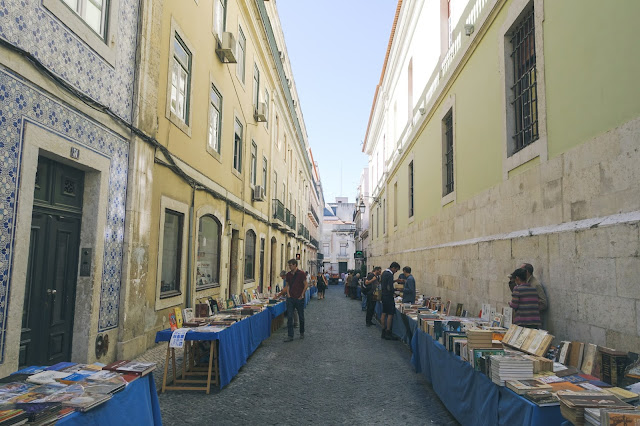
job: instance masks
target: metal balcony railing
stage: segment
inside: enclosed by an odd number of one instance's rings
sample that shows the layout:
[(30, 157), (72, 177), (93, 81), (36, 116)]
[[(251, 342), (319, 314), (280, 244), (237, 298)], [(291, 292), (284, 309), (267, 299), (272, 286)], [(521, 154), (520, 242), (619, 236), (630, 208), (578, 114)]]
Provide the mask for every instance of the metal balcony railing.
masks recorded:
[(298, 231), (297, 231), (300, 236), (303, 236), (304, 234), (304, 227), (302, 223), (299, 223), (298, 226)]
[(336, 225), (333, 227), (333, 231), (336, 232), (354, 232), (357, 230), (356, 229), (355, 225), (346, 225), (342, 224), (344, 225)]
[(310, 243), (317, 249), (319, 248), (319, 243), (315, 238), (311, 237), (310, 239)]
[(282, 202), (281, 202), (277, 199), (273, 199), (272, 202), (273, 219), (278, 219), (284, 222), (285, 220), (284, 206)]
[(285, 208), (284, 209), (284, 223), (288, 226), (290, 226), (291, 218), (291, 213), (289, 209)]
[(308, 240), (309, 240), (309, 236), (310, 236), (309, 230), (305, 227), (303, 227), (304, 229), (304, 238)]
[(290, 214), (290, 221), (289, 226), (294, 232), (296, 228), (296, 216), (292, 214)]
[(320, 222), (317, 214), (315, 210), (312, 205), (309, 205), (309, 210), (314, 218), (317, 224), (318, 223)]

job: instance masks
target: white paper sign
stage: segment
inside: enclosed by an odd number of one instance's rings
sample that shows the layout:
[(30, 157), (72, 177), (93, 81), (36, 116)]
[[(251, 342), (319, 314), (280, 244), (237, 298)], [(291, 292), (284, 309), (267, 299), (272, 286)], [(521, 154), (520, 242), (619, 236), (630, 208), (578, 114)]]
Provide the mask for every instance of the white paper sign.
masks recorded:
[(504, 307), (503, 310), (503, 325), (505, 328), (509, 328), (512, 324), (512, 312), (513, 312), (512, 308), (508, 307)]
[(185, 338), (187, 333), (190, 329), (188, 328), (179, 328), (181, 329), (176, 329), (172, 334), (170, 341), (170, 348), (183, 348)]
[(484, 321), (490, 321), (491, 317), (491, 305), (489, 304), (482, 304), (482, 314), (481, 319)]

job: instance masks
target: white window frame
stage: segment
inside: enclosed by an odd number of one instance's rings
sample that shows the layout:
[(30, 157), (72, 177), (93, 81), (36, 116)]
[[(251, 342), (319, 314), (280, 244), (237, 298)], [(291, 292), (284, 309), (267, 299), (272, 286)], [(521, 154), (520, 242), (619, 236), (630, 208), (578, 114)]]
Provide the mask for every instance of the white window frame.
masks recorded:
[(268, 161), (266, 157), (267, 156), (263, 156), (263, 185), (265, 193), (266, 195), (268, 183)]
[(226, 26), (226, 16), (227, 0), (214, 0), (213, 11), (212, 28), (212, 32), (216, 39), (217, 44), (220, 44), (222, 40), (222, 35), (225, 30)]
[[(173, 17), (171, 18), (171, 33), (169, 51), (169, 58), (167, 71), (167, 86), (166, 109), (165, 114), (167, 119), (191, 138), (192, 109), (190, 105), (192, 98), (193, 85), (191, 81), (192, 75), (195, 68), (195, 50), (193, 46), (189, 41)], [(172, 78), (175, 58), (174, 43), (177, 34), (183, 44), (188, 50), (190, 54), (190, 72), (187, 86), (185, 110), (185, 118), (184, 120), (172, 111), (171, 104), (171, 96), (173, 83)]]
[[(161, 198), (158, 240), (158, 253), (156, 275), (156, 298), (155, 309), (159, 310), (178, 305), (183, 304), (186, 296), (187, 253), (188, 235), (187, 224), (188, 226), (188, 213), (189, 209), (188, 205), (179, 201), (170, 198), (163, 195)], [(180, 277), (181, 289), (179, 293), (168, 297), (161, 297), (162, 262), (163, 262), (164, 227), (166, 210), (172, 210), (180, 213), (184, 215), (182, 235), (182, 243), (180, 267), (181, 265)]]
[[(539, 156), (541, 164), (546, 162), (548, 157), (548, 145), (546, 119), (546, 95), (544, 45), (544, 0), (514, 0), (509, 6), (505, 20), (500, 29), (500, 40), (499, 53), (500, 69), (505, 71), (499, 74), (502, 81), (503, 99), (503, 180), (508, 180), (509, 172)], [(512, 135), (515, 129), (512, 105), (513, 95), (511, 89), (513, 82), (511, 59), (511, 47), (508, 35), (512, 29), (520, 20), (526, 10), (531, 7), (533, 3), (534, 13), (537, 92), (538, 114), (538, 139), (516, 153), (509, 155), (510, 147), (512, 143)]]
[[(206, 147), (208, 152), (220, 161), (221, 149), (221, 140), (223, 99), (220, 91), (216, 88), (215, 84), (211, 83), (209, 99), (209, 114), (208, 118), (207, 141)], [(211, 144), (213, 136), (212, 133), (213, 129), (213, 125), (212, 121), (214, 118), (213, 114), (217, 112), (218, 116), (217, 125), (217, 132), (215, 138), (215, 146)], [(216, 106), (214, 102), (213, 95), (216, 95), (219, 99), (219, 106)]]
[(238, 25), (237, 50), (238, 56), (237, 54), (236, 74), (240, 81), (243, 85), (245, 84), (246, 64), (246, 37), (240, 25)]
[(250, 183), (253, 188), (257, 183), (257, 144), (252, 140), (251, 150), (251, 154), (250, 175)]
[(260, 101), (260, 72), (257, 63), (254, 63), (254, 67), (253, 88), (253, 95), (252, 93), (254, 112), (256, 112)]
[(100, 35), (93, 30), (78, 13), (73, 10), (62, 0), (42, 0), (43, 6), (48, 10), (93, 50), (112, 66), (115, 67), (116, 63), (117, 43), (117, 38), (119, 22), (118, 17), (119, 6), (120, 0), (108, 0), (106, 4), (107, 10), (103, 17), (104, 25), (103, 35)]
[[(241, 177), (242, 169), (243, 142), (244, 136), (244, 126), (238, 117), (236, 116), (234, 121), (233, 146), (233, 151), (232, 172)], [(239, 144), (236, 140), (237, 131), (236, 130), (236, 125), (240, 127), (241, 135), (240, 133)]]
[(264, 94), (264, 100), (266, 108), (265, 109), (265, 119), (266, 117), (265, 123), (265, 127), (268, 128), (269, 126), (269, 117), (270, 103), (270, 99), (269, 90), (265, 87)]

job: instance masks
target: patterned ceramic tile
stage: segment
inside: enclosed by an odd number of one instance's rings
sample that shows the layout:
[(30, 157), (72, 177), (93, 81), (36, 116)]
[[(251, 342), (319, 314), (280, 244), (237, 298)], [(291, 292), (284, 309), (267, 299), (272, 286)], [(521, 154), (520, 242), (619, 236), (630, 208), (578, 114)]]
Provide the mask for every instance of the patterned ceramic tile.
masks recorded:
[[(90, 147), (106, 155), (111, 159), (108, 215), (105, 231), (105, 253), (99, 317), (99, 332), (118, 327), (118, 314), (128, 166), (128, 145), (126, 141), (82, 115), (62, 105), (7, 71), (0, 69), (0, 198), (3, 202), (0, 206), (0, 339), (0, 363), (4, 362), (4, 349), (8, 300), (11, 286), (11, 257), (12, 253), (21, 148), (23, 121), (28, 120), (69, 139), (80, 146)], [(109, 108), (120, 117), (129, 122), (132, 114), (132, 97), (135, 69), (136, 36), (138, 15), (138, 0), (119, 0), (118, 27), (115, 67), (106, 61), (86, 44), (44, 6), (41, 0), (0, 0), (0, 38), (30, 53), (56, 75), (64, 79), (80, 91)]]
[(130, 122), (132, 107), (132, 95), (134, 80), (138, 0), (119, 0), (118, 27), (115, 67), (101, 57), (78, 37), (42, 4), (42, 0), (0, 0), (0, 37), (32, 54), (57, 76), (61, 77), (79, 90), (102, 104), (106, 105), (120, 117)]
[(9, 295), (11, 288), (12, 251), (15, 227), (16, 202), (19, 190), (20, 160), (23, 144), (23, 130), (25, 120), (34, 123), (69, 140), (70, 145), (92, 149), (110, 158), (109, 189), (106, 226), (104, 232), (104, 260), (99, 319), (99, 332), (118, 327), (118, 313), (122, 263), (128, 165), (128, 141), (74, 110), (55, 101), (39, 90), (8, 71), (0, 68), (0, 199), (2, 203), (0, 209), (0, 298), (0, 343), (2, 347), (0, 362), (4, 362), (4, 348)]

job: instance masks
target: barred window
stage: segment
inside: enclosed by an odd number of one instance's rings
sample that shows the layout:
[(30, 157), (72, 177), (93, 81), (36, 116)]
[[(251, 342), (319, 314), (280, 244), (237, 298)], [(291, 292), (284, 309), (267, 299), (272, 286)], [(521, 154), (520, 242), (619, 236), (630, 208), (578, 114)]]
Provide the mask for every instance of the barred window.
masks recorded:
[(445, 184), (443, 194), (443, 196), (453, 192), (454, 188), (454, 170), (453, 139), (453, 111), (449, 111), (443, 120), (444, 132), (444, 158), (445, 180)]
[(414, 215), (414, 165), (413, 161), (409, 163), (408, 170), (408, 187), (409, 191), (408, 216), (411, 217)]
[(535, 47), (535, 32), (534, 11), (532, 7), (515, 27), (511, 36), (512, 59), (514, 83), (512, 87), (514, 115), (515, 120), (513, 153), (518, 152), (539, 138), (538, 124), (536, 58)]

